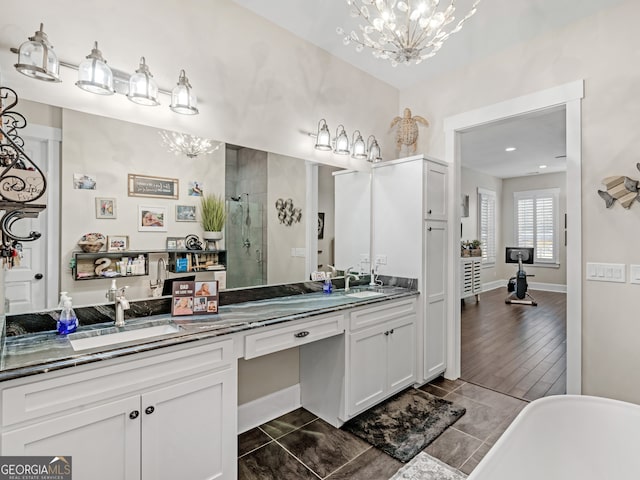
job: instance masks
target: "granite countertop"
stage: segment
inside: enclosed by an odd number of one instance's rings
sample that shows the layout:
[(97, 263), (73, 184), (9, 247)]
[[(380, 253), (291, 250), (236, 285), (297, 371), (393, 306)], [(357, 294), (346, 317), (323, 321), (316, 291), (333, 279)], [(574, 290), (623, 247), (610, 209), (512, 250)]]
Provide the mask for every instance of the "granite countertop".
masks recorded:
[[(178, 332), (143, 340), (95, 348), (79, 352), (74, 351), (68, 337), (58, 335), (51, 330), (6, 337), (0, 360), (0, 381), (8, 380), (156, 349), (215, 337), (301, 319), (398, 298), (418, 295), (418, 290), (394, 286), (385, 286), (374, 289), (382, 295), (359, 298), (345, 295), (344, 290), (338, 290), (329, 296), (320, 292), (300, 294), (220, 306), (218, 314), (186, 317), (172, 317), (168, 313), (127, 320), (127, 325), (121, 329), (129, 330), (156, 324), (172, 323), (180, 327)], [(87, 332), (108, 328), (116, 330), (111, 321), (79, 327), (78, 332)], [(366, 287), (355, 287), (350, 293), (366, 290)], [(79, 313), (79, 319), (82, 326), (82, 317)]]

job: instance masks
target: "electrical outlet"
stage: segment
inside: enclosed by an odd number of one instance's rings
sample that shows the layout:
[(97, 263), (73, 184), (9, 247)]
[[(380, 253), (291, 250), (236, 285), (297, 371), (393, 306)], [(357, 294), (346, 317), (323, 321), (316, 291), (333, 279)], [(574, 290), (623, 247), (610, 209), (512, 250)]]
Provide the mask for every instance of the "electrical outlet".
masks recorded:
[(387, 256), (385, 255), (377, 255), (376, 258), (376, 265), (386, 265), (387, 263)]

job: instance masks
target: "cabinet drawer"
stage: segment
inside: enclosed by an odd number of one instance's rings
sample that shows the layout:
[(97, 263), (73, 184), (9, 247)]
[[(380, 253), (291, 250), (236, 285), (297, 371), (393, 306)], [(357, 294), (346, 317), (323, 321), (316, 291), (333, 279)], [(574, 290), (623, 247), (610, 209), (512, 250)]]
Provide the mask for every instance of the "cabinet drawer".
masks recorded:
[(33, 376), (30, 383), (7, 388), (2, 391), (2, 425), (7, 426), (76, 408), (80, 405), (88, 405), (135, 392), (204, 372), (230, 368), (234, 359), (234, 345), (233, 338), (205, 345), (152, 355), (133, 360), (132, 357), (117, 359), (118, 363), (107, 366), (74, 367), (57, 373), (52, 377), (47, 374)]
[(417, 303), (415, 298), (379, 303), (375, 306), (360, 309), (351, 313), (349, 327), (351, 331), (355, 331), (392, 320), (397, 318), (401, 318), (416, 314), (416, 309)]
[(245, 337), (245, 353), (244, 358), (249, 359), (301, 345), (332, 336), (344, 333), (344, 314), (336, 314), (318, 318), (301, 323), (254, 334), (250, 334)]

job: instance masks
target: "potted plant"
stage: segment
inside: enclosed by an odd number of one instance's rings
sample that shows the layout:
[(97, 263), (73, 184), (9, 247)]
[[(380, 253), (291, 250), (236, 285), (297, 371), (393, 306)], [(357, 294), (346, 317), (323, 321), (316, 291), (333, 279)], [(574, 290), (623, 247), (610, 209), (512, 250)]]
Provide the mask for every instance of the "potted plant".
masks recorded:
[(480, 256), (482, 255), (481, 247), (480, 249), (481, 244), (480, 240), (475, 239), (470, 242), (471, 257), (472, 255), (473, 257)]
[(227, 215), (224, 199), (219, 195), (208, 194), (201, 198), (201, 222), (204, 232), (203, 238), (206, 240), (216, 241), (223, 238), (222, 230), (223, 230)]

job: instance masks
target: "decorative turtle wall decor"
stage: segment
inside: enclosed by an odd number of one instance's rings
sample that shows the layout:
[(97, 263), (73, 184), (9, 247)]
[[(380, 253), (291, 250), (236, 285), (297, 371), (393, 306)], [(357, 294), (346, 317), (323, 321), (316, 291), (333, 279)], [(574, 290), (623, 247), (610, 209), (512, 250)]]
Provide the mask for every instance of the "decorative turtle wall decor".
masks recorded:
[[(606, 208), (611, 208), (616, 200), (626, 209), (629, 209), (635, 200), (640, 201), (640, 186), (638, 181), (625, 176), (613, 176), (605, 178), (602, 182), (605, 186), (607, 190), (598, 190), (598, 193), (605, 202)], [(640, 163), (636, 163), (636, 168), (640, 171)]]
[(418, 123), (420, 123), (427, 127), (429, 126), (429, 122), (422, 116), (412, 116), (411, 110), (405, 107), (403, 117), (398, 116), (393, 119), (390, 126), (391, 129), (398, 125), (396, 132), (396, 154), (399, 154), (404, 144), (410, 153), (415, 153), (416, 151), (419, 131), (418, 130)]

